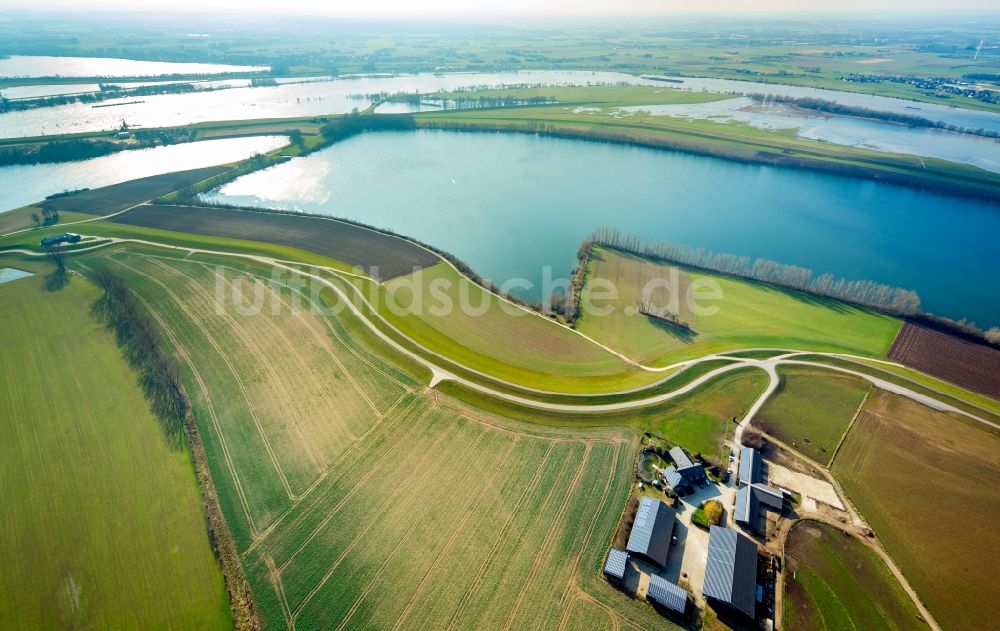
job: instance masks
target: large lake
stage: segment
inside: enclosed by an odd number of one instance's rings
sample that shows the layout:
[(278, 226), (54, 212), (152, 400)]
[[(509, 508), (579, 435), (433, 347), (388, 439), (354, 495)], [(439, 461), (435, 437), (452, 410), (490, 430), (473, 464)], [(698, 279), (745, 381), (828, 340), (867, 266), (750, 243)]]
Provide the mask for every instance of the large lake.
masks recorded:
[(211, 74), (252, 71), (269, 71), (269, 66), (243, 66), (203, 63), (187, 63), (135, 60), (116, 58), (41, 56), (11, 56), (0, 59), (0, 77), (108, 77), (153, 76), (176, 74)]
[(996, 274), (1000, 267), (1000, 208), (995, 204), (937, 195), (878, 183), (807, 172), (625, 146), (519, 135), (423, 131), (364, 134), (310, 156), (239, 178), (208, 198), (226, 202), (302, 210), (354, 219), (409, 235), (450, 251), (499, 284), (512, 277), (529, 278), (536, 286), (524, 295), (538, 299), (545, 266), (550, 266), (557, 277), (569, 274), (579, 242), (598, 227), (609, 226), (640, 235), (734, 254), (768, 258), (854, 279), (868, 279), (918, 290), (926, 310), (951, 317), (966, 316), (984, 326), (1000, 324), (1000, 293), (996, 289)]
[[(529, 71), (500, 73), (468, 73), (349, 77), (330, 80), (279, 79), (277, 86), (252, 88), (247, 79), (198, 82), (198, 86), (230, 89), (109, 99), (97, 107), (85, 102), (0, 114), (0, 138), (115, 129), (125, 120), (134, 127), (172, 126), (207, 121), (337, 114), (371, 105), (366, 95), (401, 92), (429, 92), (479, 86), (508, 86), (522, 84), (577, 85), (591, 83), (626, 83), (656, 86), (665, 93), (675, 90), (705, 90), (722, 93), (757, 93), (818, 98), (880, 110), (922, 116), (963, 127), (1000, 129), (1000, 114), (841, 91), (712, 79), (685, 79), (670, 83), (613, 72), (557, 71)], [(792, 129), (805, 138), (889, 152), (909, 154), (964, 163), (1000, 173), (1000, 141), (931, 129), (914, 128), (871, 120), (810, 114), (784, 107), (755, 108), (748, 98), (735, 96), (722, 101), (692, 105), (652, 105), (616, 110), (612, 116), (627, 116), (637, 111), (669, 116), (740, 122), (772, 130)], [(84, 85), (46, 85), (5, 88), (2, 93), (10, 99), (88, 91), (92, 86)], [(378, 111), (413, 111), (422, 107), (391, 103), (382, 105)], [(608, 116), (608, 112), (597, 110), (592, 116)], [(160, 62), (128, 62), (154, 64)], [(97, 60), (107, 62), (127, 60)]]
[(126, 151), (91, 159), (51, 164), (0, 166), (0, 212), (23, 206), (41, 200), (51, 194), (83, 188), (95, 188), (153, 175), (226, 163), (246, 158), (256, 153), (264, 153), (288, 143), (284, 136), (260, 136), (252, 137), (201, 141), (139, 150)]
[(328, 115), (349, 112), (355, 108), (363, 109), (372, 103), (363, 95), (370, 94), (420, 91), (427, 92), (477, 86), (507, 86), (525, 84), (575, 85), (591, 83), (614, 83), (653, 84), (657, 83), (626, 74), (610, 72), (527, 71), (502, 73), (469, 73), (350, 77), (318, 82), (282, 81), (275, 87), (237, 87), (226, 90), (120, 98), (106, 101), (101, 104), (115, 106), (95, 108), (82, 102), (54, 107), (11, 112), (0, 115), (0, 137), (16, 137), (116, 129), (124, 118), (133, 126), (174, 126), (205, 121)]

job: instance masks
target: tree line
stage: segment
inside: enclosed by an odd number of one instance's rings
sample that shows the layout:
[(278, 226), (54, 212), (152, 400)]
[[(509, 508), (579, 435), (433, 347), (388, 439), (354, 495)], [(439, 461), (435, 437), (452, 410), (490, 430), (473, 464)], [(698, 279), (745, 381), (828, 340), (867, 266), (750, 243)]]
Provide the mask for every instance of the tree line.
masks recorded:
[(92, 280), (101, 288), (102, 294), (92, 307), (92, 312), (113, 332), (128, 362), (139, 374), (139, 382), (168, 439), (172, 440), (175, 447), (181, 448), (185, 421), (190, 411), (190, 402), (180, 380), (179, 373), (160, 343), (148, 315), (140, 309), (134, 297), (121, 279), (105, 269), (93, 273)]
[(180, 128), (165, 130), (137, 130), (133, 132), (134, 141), (127, 143), (98, 138), (92, 139), (72, 139), (30, 144), (17, 145), (6, 148), (0, 148), (0, 166), (28, 164), (54, 163), (88, 159), (112, 154), (122, 150), (139, 149), (190, 141), (194, 139), (196, 133), (194, 129)]
[(820, 296), (827, 297), (897, 315), (912, 316), (922, 314), (919, 295), (914, 291), (868, 280), (849, 280), (828, 274), (814, 276), (812, 270), (766, 259), (734, 255), (660, 241), (647, 242), (638, 236), (625, 234), (615, 228), (600, 228), (592, 237), (594, 243), (657, 260), (689, 266), (766, 283)]
[[(41, 216), (38, 212), (34, 212), (30, 215), (36, 228), (53, 225), (59, 222), (60, 218), (58, 209), (49, 205), (43, 205), (41, 208)], [(77, 191), (67, 191), (63, 194), (56, 194), (45, 198), (50, 199), (57, 197), (67, 196)]]
[(191, 83), (174, 83), (142, 86), (130, 88), (112, 84), (99, 84), (99, 91), (76, 94), (57, 95), (44, 97), (13, 99), (0, 96), (0, 113), (29, 110), (75, 103), (92, 103), (124, 97), (190, 93), (196, 91), (207, 91), (227, 88), (227, 86), (207, 87), (200, 88)]
[(856, 106), (852, 106), (822, 99), (792, 97), (769, 94), (753, 94), (749, 97), (758, 102), (766, 104), (786, 104), (809, 110), (836, 115), (882, 121), (918, 128), (940, 129), (953, 132), (992, 138), (1000, 138), (1000, 129), (964, 127), (940, 121), (935, 121), (925, 117), (896, 112), (885, 111)]

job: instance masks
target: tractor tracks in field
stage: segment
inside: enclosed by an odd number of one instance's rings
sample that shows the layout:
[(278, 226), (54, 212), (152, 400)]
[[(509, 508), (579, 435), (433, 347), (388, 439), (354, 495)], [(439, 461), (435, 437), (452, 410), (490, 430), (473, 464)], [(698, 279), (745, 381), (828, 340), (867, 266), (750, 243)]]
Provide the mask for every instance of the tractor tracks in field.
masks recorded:
[(282, 469), (279, 464), (275, 453), (267, 438), (260, 420), (257, 416), (247, 389), (239, 373), (227, 355), (200, 321), (176, 294), (168, 286), (157, 279), (122, 262), (112, 258), (114, 262), (135, 274), (143, 277), (161, 287), (170, 297), (174, 303), (201, 332), (230, 370), (245, 401), (250, 415), (275, 470), (289, 499), (294, 501), (295, 496)]
[[(333, 575), (344, 559), (364, 539), (366, 534), (378, 523), (378, 519), (370, 519), (364, 527), (359, 530), (330, 566), (322, 577), (306, 595), (293, 611), (293, 617), (297, 617), (312, 599)], [(414, 465), (413, 470), (423, 470), (422, 474), (418, 480), (411, 480), (414, 487), (422, 484), (432, 473), (434, 469), (426, 467), (427, 460), (436, 456), (435, 449), (460, 419), (456, 416), (447, 430), (441, 432), (420, 458)], [(372, 514), (377, 516), (382, 514), (387, 506), (394, 502), (405, 490), (409, 490), (410, 484), (405, 487), (401, 484), (379, 504)], [(472, 446), (478, 443), (486, 433), (485, 428), (475, 441), (471, 441), (463, 455), (467, 455)], [(286, 569), (291, 560), (291, 556), (282, 567)]]

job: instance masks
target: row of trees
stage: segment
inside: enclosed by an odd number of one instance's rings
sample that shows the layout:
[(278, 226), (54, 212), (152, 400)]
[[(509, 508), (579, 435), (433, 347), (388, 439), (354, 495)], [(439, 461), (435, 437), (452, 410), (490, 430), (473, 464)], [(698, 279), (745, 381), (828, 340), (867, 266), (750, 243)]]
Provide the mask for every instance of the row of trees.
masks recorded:
[(36, 228), (52, 225), (58, 222), (60, 218), (58, 209), (48, 205), (43, 205), (41, 209), (41, 215), (34, 211), (31, 216), (33, 222)]
[(94, 304), (92, 310), (115, 334), (128, 362), (140, 375), (139, 380), (144, 392), (160, 422), (165, 435), (179, 449), (183, 444), (184, 424), (190, 409), (190, 402), (181, 383), (178, 371), (161, 345), (149, 317), (138, 306), (135, 299), (125, 284), (117, 276), (107, 271), (101, 270), (94, 273), (93, 280), (103, 291), (102, 296)]
[(793, 105), (800, 108), (836, 115), (883, 121), (918, 128), (931, 128), (991, 138), (1000, 138), (1000, 129), (963, 127), (910, 114), (877, 110), (863, 107), (847, 105), (827, 100), (812, 98), (800, 98), (767, 94), (753, 94), (749, 97), (763, 104), (784, 104)]
[(0, 166), (28, 164), (54, 163), (87, 159), (106, 155), (129, 149), (138, 149), (189, 141), (194, 139), (196, 130), (187, 128), (178, 129), (148, 130), (137, 130), (133, 132), (134, 140), (126, 143), (97, 138), (93, 139), (81, 139), (59, 140), (34, 144), (24, 144), (0, 149)]
[(595, 243), (667, 262), (681, 264), (767, 283), (821, 296), (828, 297), (898, 315), (911, 316), (921, 313), (920, 299), (916, 292), (868, 280), (846, 280), (827, 273), (814, 278), (812, 270), (765, 259), (754, 259), (661, 241), (647, 242), (635, 235), (627, 235), (614, 228), (601, 228), (591, 237)]
[(76, 94), (60, 95), (33, 98), (11, 99), (0, 97), (0, 113), (27, 110), (64, 105), (74, 103), (93, 103), (117, 98), (166, 94), (189, 93), (198, 90), (206, 90), (225, 89), (224, 85), (210, 88), (200, 88), (191, 83), (173, 83), (142, 86), (130, 88), (112, 84), (99, 84), (99, 91)]

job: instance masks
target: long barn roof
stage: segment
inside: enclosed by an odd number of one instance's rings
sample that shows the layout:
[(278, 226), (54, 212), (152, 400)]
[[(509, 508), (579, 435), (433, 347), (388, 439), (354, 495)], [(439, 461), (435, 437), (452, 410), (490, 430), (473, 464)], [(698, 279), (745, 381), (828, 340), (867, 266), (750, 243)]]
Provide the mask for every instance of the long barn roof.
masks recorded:
[(755, 449), (748, 447), (743, 447), (740, 452), (739, 475), (738, 481), (742, 485), (749, 485), (760, 481), (760, 472), (761, 466), (760, 453)]
[(710, 536), (703, 592), (705, 596), (728, 604), (752, 618), (755, 613), (757, 550), (756, 544), (748, 538), (727, 527), (711, 526)]
[(642, 500), (631, 531), (626, 549), (631, 553), (641, 554), (661, 565), (665, 565), (669, 548), (676, 515), (674, 510), (663, 502), (652, 498), (647, 497)]

